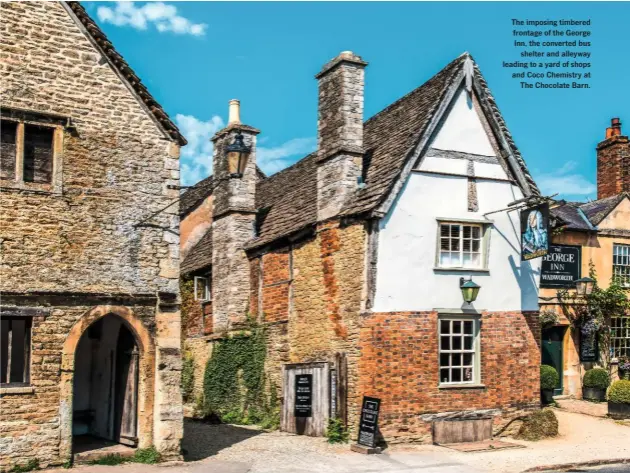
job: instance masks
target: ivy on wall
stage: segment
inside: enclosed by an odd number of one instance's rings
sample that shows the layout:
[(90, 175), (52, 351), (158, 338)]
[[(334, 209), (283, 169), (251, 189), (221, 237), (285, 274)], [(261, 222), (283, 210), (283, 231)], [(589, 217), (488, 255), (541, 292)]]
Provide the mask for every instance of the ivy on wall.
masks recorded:
[(189, 318), (195, 309), (195, 306), (199, 304), (194, 298), (194, 278), (181, 278), (180, 281), (181, 312), (182, 342), (186, 337), (186, 329)]
[(270, 429), (278, 428), (279, 422), (279, 410), (275, 387), (270, 385), (267, 391), (264, 370), (266, 351), (266, 336), (263, 328), (255, 327), (247, 332), (242, 332), (215, 342), (211, 356), (207, 363), (204, 376), (204, 416), (216, 415), (222, 422), (240, 424), (257, 424)]
[(182, 368), (181, 389), (184, 402), (189, 402), (193, 400), (193, 396), (195, 377), (195, 364), (193, 355), (189, 352), (186, 352), (183, 358)]

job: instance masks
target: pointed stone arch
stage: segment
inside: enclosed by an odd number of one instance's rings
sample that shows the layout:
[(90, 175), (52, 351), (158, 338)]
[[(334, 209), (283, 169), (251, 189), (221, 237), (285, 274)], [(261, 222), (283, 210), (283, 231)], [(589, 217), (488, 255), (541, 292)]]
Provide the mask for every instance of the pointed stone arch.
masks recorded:
[(143, 449), (153, 444), (153, 413), (155, 385), (155, 345), (153, 337), (147, 328), (131, 309), (125, 306), (101, 305), (91, 309), (80, 317), (72, 327), (63, 345), (61, 364), (60, 401), (60, 457), (67, 461), (72, 458), (73, 395), (73, 385), (75, 365), (75, 354), (81, 337), (93, 323), (107, 315), (113, 315), (120, 318), (133, 335), (138, 346), (139, 354), (138, 423), (138, 446)]

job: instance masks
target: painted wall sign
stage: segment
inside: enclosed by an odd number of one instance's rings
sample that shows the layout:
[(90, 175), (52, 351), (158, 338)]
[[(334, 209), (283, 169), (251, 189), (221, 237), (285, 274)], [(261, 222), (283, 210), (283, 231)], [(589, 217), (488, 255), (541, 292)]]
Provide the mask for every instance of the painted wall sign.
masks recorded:
[(523, 210), (520, 212), (521, 234), (521, 259), (524, 261), (544, 256), (548, 253), (549, 245), (548, 233), (549, 223), (549, 206), (547, 203)]
[(313, 374), (295, 374), (295, 402), (294, 413), (295, 417), (312, 417), (312, 384)]
[(373, 448), (376, 446), (376, 438), (378, 419), (380, 407), (380, 399), (365, 396), (363, 399), (360, 422), (359, 431), (358, 444)]
[(581, 247), (574, 245), (557, 245), (553, 244), (549, 246), (549, 252), (542, 259), (540, 282), (540, 287), (548, 288), (559, 287), (575, 287), (575, 281), (581, 277)]
[(585, 362), (595, 362), (599, 361), (598, 336), (598, 332), (592, 332), (587, 334), (583, 333), (580, 334), (580, 361)]

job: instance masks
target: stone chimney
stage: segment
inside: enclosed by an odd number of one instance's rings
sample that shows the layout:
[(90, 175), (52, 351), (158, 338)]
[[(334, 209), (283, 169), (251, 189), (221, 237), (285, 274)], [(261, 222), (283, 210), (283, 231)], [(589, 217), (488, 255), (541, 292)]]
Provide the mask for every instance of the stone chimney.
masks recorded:
[[(256, 212), (256, 184), (257, 180), (256, 161), (256, 137), (260, 130), (240, 123), (240, 104), (238, 100), (230, 100), (228, 125), (214, 135), (213, 176), (214, 188), (213, 192), (212, 253), (212, 269), (213, 329), (214, 333), (225, 331), (237, 326), (246, 320), (250, 286), (249, 262), (243, 246), (254, 237), (254, 227)], [(250, 152), (239, 168), (234, 156), (228, 156), (229, 146), (241, 142)]]
[(597, 199), (609, 197), (624, 192), (630, 192), (630, 144), (627, 136), (622, 135), (620, 118), (612, 118), (611, 122), (611, 126), (606, 129), (606, 139), (597, 145)]
[(316, 77), (318, 81), (319, 96), (318, 111), (318, 166), (317, 179), (318, 201), (318, 221), (327, 220), (337, 215), (347, 200), (357, 189), (359, 179), (362, 173), (363, 145), (364, 70), (367, 63), (350, 51), (344, 51), (327, 63)]

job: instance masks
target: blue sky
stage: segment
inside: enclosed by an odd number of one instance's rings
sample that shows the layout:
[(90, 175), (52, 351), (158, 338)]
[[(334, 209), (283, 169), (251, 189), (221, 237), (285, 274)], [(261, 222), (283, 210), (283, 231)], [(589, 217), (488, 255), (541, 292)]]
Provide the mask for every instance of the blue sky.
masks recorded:
[[(366, 119), (428, 79), (461, 53), (469, 50), (482, 70), (519, 148), (543, 192), (578, 200), (595, 198), (596, 144), (601, 141), (612, 117), (621, 116), (625, 134), (630, 133), (630, 60), (630, 36), (627, 32), (630, 3), (614, 2), (492, 2), (396, 3), (366, 2), (320, 3), (178, 2), (126, 4), (83, 2), (87, 9), (172, 118), (176, 121), (191, 144), (182, 150), (182, 182), (189, 185), (211, 173), (211, 144), (207, 139), (225, 124), (229, 99), (241, 99), (241, 121), (261, 129), (258, 160), (262, 168), (270, 174), (296, 161), (315, 148), (317, 119), (317, 84), (314, 76), (325, 62), (343, 50), (352, 50), (370, 63), (366, 71), (365, 108)], [(522, 60), (513, 46), (511, 18), (539, 20), (556, 19), (592, 19), (592, 89), (523, 90), (511, 76), (512, 70), (501, 68), (502, 61)]]

